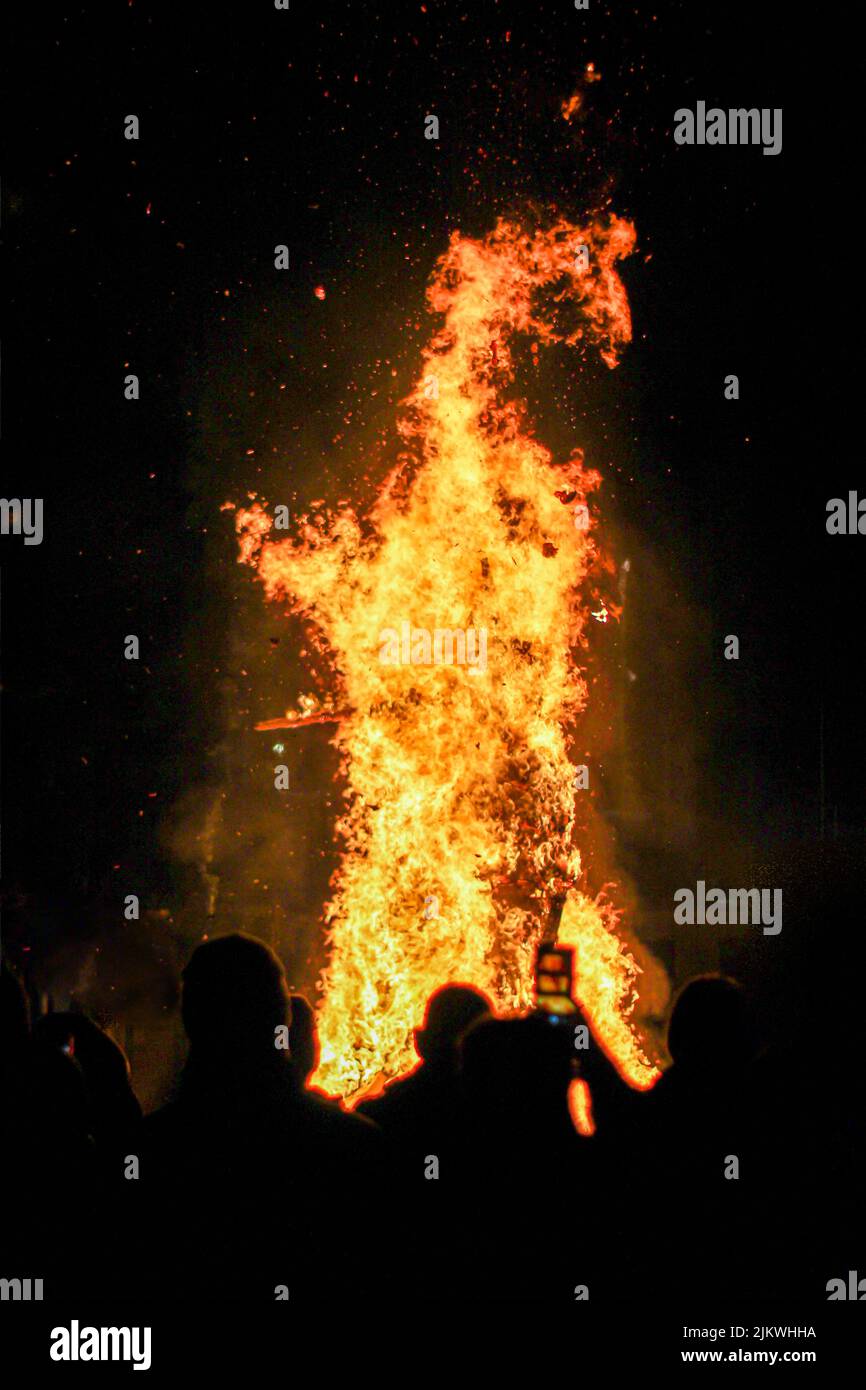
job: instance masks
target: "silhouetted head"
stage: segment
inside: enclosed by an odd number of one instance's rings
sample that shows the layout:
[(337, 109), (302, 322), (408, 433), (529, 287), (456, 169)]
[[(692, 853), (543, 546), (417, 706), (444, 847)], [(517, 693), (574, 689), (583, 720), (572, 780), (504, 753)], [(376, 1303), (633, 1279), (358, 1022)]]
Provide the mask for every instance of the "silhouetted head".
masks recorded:
[(300, 994), (292, 994), (290, 999), (291, 1015), (291, 1022), (289, 1034), (289, 1048), (290, 1056), (297, 1078), (301, 1085), (305, 1086), (318, 1065), (319, 1051), (315, 1020), (315, 1012), (306, 997)]
[(290, 1021), (290, 1001), (283, 968), (275, 953), (263, 942), (241, 932), (216, 938), (197, 947), (183, 973), (182, 1012), (184, 1026), (194, 1051), (204, 1055), (276, 1055), (275, 1030)]
[(676, 999), (668, 1026), (668, 1048), (676, 1067), (690, 1071), (719, 1070), (746, 1062), (754, 1052), (754, 1042), (748, 1010), (742, 988), (735, 980), (718, 975), (704, 975), (689, 981), (683, 988)]
[(482, 992), (471, 986), (460, 984), (449, 984), (435, 991), (428, 999), (423, 1026), (414, 1033), (417, 1051), (425, 1062), (450, 1060), (454, 1057), (456, 1045), (463, 1033), (480, 1018), (489, 1015), (491, 1011), (490, 1002)]

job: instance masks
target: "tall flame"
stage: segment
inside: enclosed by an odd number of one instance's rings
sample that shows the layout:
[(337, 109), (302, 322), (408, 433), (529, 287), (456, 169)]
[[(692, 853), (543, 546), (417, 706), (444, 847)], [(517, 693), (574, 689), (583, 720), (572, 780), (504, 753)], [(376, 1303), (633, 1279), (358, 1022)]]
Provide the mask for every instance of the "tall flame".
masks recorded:
[[(555, 895), (567, 895), (558, 939), (576, 947), (577, 995), (622, 1074), (636, 1086), (650, 1085), (655, 1074), (630, 1023), (639, 968), (616, 933), (617, 913), (606, 898), (581, 891), (581, 857), (574, 840), (577, 789), (568, 746), (588, 693), (580, 662), (590, 607), (586, 581), (601, 560), (585, 501), (600, 481), (578, 451), (559, 464), (534, 436), (525, 405), (511, 395), (515, 334), (529, 335), (533, 343), (593, 344), (611, 368), (632, 334), (628, 301), (615, 264), (632, 250), (636, 234), (629, 223), (612, 216), (580, 228), (562, 219), (533, 232), (505, 219), (481, 240), (454, 233), (427, 287), (428, 307), (442, 321), (424, 351), (416, 385), (399, 409), (403, 455), (380, 489), (364, 528), (350, 507), (301, 518), (298, 541), (268, 539), (269, 518), (259, 503), (237, 514), (243, 560), (256, 566), (268, 598), (283, 600), (314, 627), (333, 664), (334, 737), (347, 783), (346, 809), (337, 824), (342, 855), (328, 909), (330, 959), (323, 978), (319, 1023), (321, 1062), (316, 1081), (327, 1090), (354, 1099), (417, 1063), (412, 1034), (434, 989), (451, 980), (476, 984), (503, 1010), (524, 1009), (531, 1003), (534, 954)], [(467, 634), (466, 661), (447, 661), (448, 644), (429, 645), (435, 631), (448, 630), (459, 659), (461, 634)]]

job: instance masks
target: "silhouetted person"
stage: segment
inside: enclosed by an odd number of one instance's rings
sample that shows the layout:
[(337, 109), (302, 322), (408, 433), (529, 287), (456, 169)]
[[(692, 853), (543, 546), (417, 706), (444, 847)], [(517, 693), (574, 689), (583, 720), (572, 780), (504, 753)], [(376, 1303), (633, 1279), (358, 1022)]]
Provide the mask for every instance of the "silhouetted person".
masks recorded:
[(18, 979), (4, 966), (0, 983), (2, 1028), (2, 1129), (0, 1144), (4, 1275), (44, 1279), (46, 1297), (70, 1291), (70, 1252), (83, 1237), (95, 1195), (95, 1152), (90, 1133), (85, 1082), (79, 1065), (60, 1048), (31, 1036), (27, 998)]
[(770, 1042), (750, 1069), (758, 1143), (757, 1156), (765, 1197), (760, 1214), (761, 1247), (773, 1257), (762, 1291), (781, 1289), (790, 1301), (814, 1296), (826, 1300), (826, 1282), (852, 1269), (865, 1273), (861, 1252), (866, 1246), (866, 1208), (861, 1197), (866, 1158), (866, 1108), (863, 1104), (863, 986), (862, 949), (866, 868), (866, 836), (852, 826), (846, 836), (798, 845), (776, 880), (785, 895), (784, 930), (765, 947), (766, 964), (758, 983), (761, 1024)]
[(340, 1290), (347, 1296), (372, 1273), (368, 1219), (383, 1215), (375, 1188), (379, 1138), (374, 1126), (306, 1093), (299, 1087), (286, 1044), (290, 1016), (288, 990), (280, 961), (262, 941), (234, 933), (199, 945), (183, 973), (182, 1014), (191, 1047), (177, 1100), (145, 1121), (140, 1186), (145, 1202), (143, 1216), (152, 1235), (148, 1257), (151, 1292), (185, 1298), (275, 1299), (275, 1287), (286, 1285), (291, 1299), (310, 1300)]
[(746, 1102), (746, 1069), (756, 1053), (755, 1040), (743, 990), (735, 980), (716, 975), (707, 975), (690, 980), (675, 999), (668, 1027), (668, 1048), (673, 1062), (645, 1098), (645, 1112), (653, 1124), (662, 1124), (678, 1145), (682, 1139), (693, 1154), (702, 1144), (713, 1152), (726, 1134), (733, 1143)]
[(397, 1247), (403, 1255), (402, 1292), (409, 1286), (414, 1297), (439, 1299), (452, 1290), (455, 1260), (460, 1240), (458, 1203), (461, 1195), (461, 1092), (458, 1071), (457, 1045), (462, 1034), (474, 1022), (489, 1015), (490, 1003), (482, 993), (469, 985), (450, 984), (435, 991), (428, 1000), (422, 1026), (415, 1030), (415, 1045), (421, 1061), (410, 1075), (391, 1082), (380, 1096), (359, 1105), (359, 1111), (377, 1122), (385, 1136), (391, 1176), (391, 1198), (398, 1226)]
[(34, 1039), (37, 1044), (61, 1051), (77, 1063), (83, 1076), (87, 1103), (87, 1120), (89, 1131), (95, 1142), (98, 1156), (112, 1165), (137, 1134), (141, 1119), (141, 1110), (132, 1088), (128, 1059), (119, 1044), (94, 1021), (79, 1013), (58, 1012), (48, 1014), (38, 1020), (34, 1030)]
[(651, 1195), (644, 1246), (635, 1255), (643, 1277), (660, 1280), (674, 1297), (700, 1296), (719, 1297), (742, 1293), (761, 1250), (754, 1234), (759, 1217), (755, 1136), (749, 1068), (757, 1047), (745, 994), (736, 980), (709, 974), (689, 981), (675, 1000), (668, 1027), (668, 1049), (673, 1060), (652, 1091), (641, 1098), (641, 1117), (631, 1154), (633, 1180)]
[[(466, 1296), (569, 1300), (577, 1284), (594, 1284), (598, 1258), (594, 1216), (600, 1199), (594, 1179), (591, 1141), (578, 1136), (569, 1111), (569, 1088), (574, 1077), (572, 1029), (535, 1014), (525, 1018), (483, 1020), (467, 1031), (460, 1046), (464, 1106), (462, 1226), (469, 1245), (465, 1251)], [(471, 1245), (484, 1252), (482, 1263), (472, 1268)]]
[(464, 1032), (474, 1023), (490, 1014), (490, 1002), (483, 993), (469, 985), (451, 984), (436, 990), (428, 999), (423, 1025), (414, 1032), (415, 1045), (421, 1061), (408, 1076), (391, 1082), (381, 1095), (359, 1105), (358, 1110), (379, 1125), (391, 1144), (401, 1151), (420, 1173), (425, 1153), (436, 1153), (442, 1163), (458, 1118), (459, 1094), (457, 1045)]

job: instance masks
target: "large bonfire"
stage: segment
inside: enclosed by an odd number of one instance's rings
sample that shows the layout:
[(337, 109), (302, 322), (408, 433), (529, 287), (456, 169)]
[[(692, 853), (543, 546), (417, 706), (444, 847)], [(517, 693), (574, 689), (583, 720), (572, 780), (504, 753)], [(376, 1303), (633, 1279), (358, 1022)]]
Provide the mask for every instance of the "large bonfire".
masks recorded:
[(503, 219), (482, 240), (455, 233), (435, 268), (426, 297), (437, 324), (420, 361), (416, 384), (399, 409), (401, 454), (363, 525), (350, 507), (302, 516), (295, 539), (272, 539), (270, 515), (257, 503), (237, 513), (242, 559), (255, 567), (269, 599), (281, 601), (313, 627), (333, 666), (331, 696), (273, 723), (333, 721), (347, 803), (336, 827), (341, 856), (326, 914), (329, 948), (319, 1011), (321, 1064), (315, 1081), (332, 1093), (355, 1099), (416, 1064), (413, 1036), (432, 990), (451, 980), (476, 984), (504, 1011), (530, 1006), (535, 948), (547, 932), (553, 903), (565, 899), (558, 939), (576, 948), (577, 997), (621, 1072), (634, 1086), (650, 1085), (655, 1073), (631, 1024), (639, 968), (617, 931), (618, 913), (608, 897), (588, 893), (575, 834), (577, 798), (585, 794), (569, 752), (586, 699), (587, 624), (608, 618), (607, 606), (593, 614), (589, 590), (601, 557), (587, 500), (600, 481), (579, 450), (560, 462), (535, 438), (525, 405), (514, 394), (516, 335), (526, 335), (532, 353), (553, 342), (597, 350), (610, 368), (631, 336), (630, 312), (616, 263), (634, 248), (634, 228), (610, 215), (580, 227), (562, 219), (532, 232)]

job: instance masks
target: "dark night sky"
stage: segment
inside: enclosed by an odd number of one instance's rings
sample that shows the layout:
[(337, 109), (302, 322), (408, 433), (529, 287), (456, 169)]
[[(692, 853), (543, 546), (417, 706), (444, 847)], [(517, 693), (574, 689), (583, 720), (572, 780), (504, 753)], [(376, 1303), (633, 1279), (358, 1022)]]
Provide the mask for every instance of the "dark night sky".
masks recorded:
[[(154, 901), (177, 886), (157, 836), (189, 773), (215, 756), (208, 702), (232, 659), (217, 614), (241, 586), (218, 505), (272, 479), (277, 447), (298, 500), (352, 484), (351, 435), (334, 443), (347, 407), (363, 435), (407, 389), (425, 329), (417, 331), (424, 281), (454, 227), (478, 233), (528, 200), (577, 214), (606, 197), (638, 226), (639, 252), (624, 267), (636, 334), (621, 366), (587, 402), (569, 391), (564, 358), (555, 418), (539, 420), (540, 435), (557, 444), (578, 434), (604, 476), (610, 519), (648, 546), (689, 603), (702, 611), (717, 655), (727, 632), (741, 636), (741, 661), (708, 663), (703, 648), (682, 657), (703, 720), (708, 798), (738, 797), (733, 818), (755, 833), (771, 822), (800, 837), (815, 825), (819, 709), (824, 698), (828, 800), (843, 827), (862, 828), (866, 806), (859, 665), (866, 538), (826, 536), (825, 502), (866, 483), (858, 418), (859, 258), (852, 37), (840, 26), (818, 48), (789, 5), (571, 4), (314, 3), (294, 0), (287, 15), (262, 2), (231, 9), (131, 5), (109, 20), (91, 6), (19, 12), (7, 96), (8, 145), (3, 203), (9, 290), (3, 358), (4, 495), (44, 497), (46, 536), (40, 548), (3, 538), (3, 827), (6, 882), (51, 903), (110, 899), (115, 864), (145, 875)], [(724, 106), (784, 107), (784, 153), (774, 159), (753, 148), (678, 149), (672, 140), (673, 111), (701, 99)], [(591, 61), (600, 73), (583, 126), (566, 126), (557, 110)], [(134, 670), (119, 657), (124, 633), (140, 633), (148, 655)], [(142, 377), (142, 401), (130, 406), (121, 395), (126, 363)], [(122, 139), (123, 116), (136, 112), (143, 130), (137, 144)], [(273, 270), (273, 246), (290, 245), (291, 271)], [(741, 401), (723, 400), (722, 379), (739, 374)], [(440, 116), (440, 141), (422, 139), (426, 113)], [(292, 455), (298, 430), (313, 457)]]

